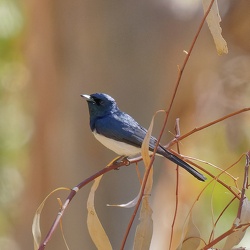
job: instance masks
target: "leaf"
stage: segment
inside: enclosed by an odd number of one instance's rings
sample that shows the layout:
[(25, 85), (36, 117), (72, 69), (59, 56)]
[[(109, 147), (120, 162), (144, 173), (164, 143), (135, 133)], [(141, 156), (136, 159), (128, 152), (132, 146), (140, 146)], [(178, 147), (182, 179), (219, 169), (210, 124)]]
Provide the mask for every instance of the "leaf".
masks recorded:
[(139, 199), (140, 193), (140, 191), (137, 196), (132, 200), (127, 203), (123, 204), (107, 204), (107, 206), (114, 207), (130, 208), (134, 207), (137, 203)]
[(154, 120), (155, 114), (152, 119), (146, 135), (143, 141), (141, 148), (141, 154), (146, 168), (148, 168), (151, 160), (150, 158), (149, 151), (149, 144), (151, 136), (154, 123)]
[(60, 190), (71, 190), (68, 188), (62, 187), (54, 190), (48, 195), (46, 197), (43, 201), (39, 206), (37, 209), (33, 219), (32, 227), (32, 231), (34, 242), (34, 250), (37, 250), (39, 247), (41, 242), (41, 238), (40, 221), (40, 216), (41, 214), (46, 201), (52, 194)]
[[(238, 245), (244, 236), (246, 232), (245, 227), (243, 227), (228, 236), (224, 246), (223, 249), (224, 250), (231, 249), (235, 246)], [(240, 224), (249, 223), (250, 221), (250, 202), (246, 197), (243, 202), (241, 216), (240, 220)]]
[(40, 223), (40, 215), (43, 209), (45, 202), (46, 201), (43, 201), (36, 211), (35, 215), (33, 219), (32, 227), (32, 231), (34, 242), (34, 250), (37, 250), (39, 248), (41, 240), (41, 236)]
[(148, 196), (144, 196), (142, 200), (141, 212), (140, 213), (140, 219), (139, 217), (140, 222), (138, 226), (137, 226), (134, 243), (134, 250), (144, 250), (149, 249), (151, 241), (153, 230), (152, 210), (149, 204), (149, 201)]
[(99, 185), (102, 175), (95, 179), (90, 191), (89, 196), (87, 202), (88, 215), (87, 216), (87, 222), (88, 230), (92, 240), (97, 248), (99, 250), (112, 250), (112, 247), (107, 235), (104, 229), (103, 228), (101, 223), (95, 210), (94, 204), (95, 192), (97, 189)]
[[(151, 168), (144, 191), (144, 196), (142, 199), (142, 204), (140, 214), (140, 219), (139, 217), (140, 222), (138, 226), (137, 227), (134, 241), (134, 245), (133, 249), (136, 250), (142, 250), (149, 249), (153, 232), (152, 210), (149, 203), (149, 198), (151, 193), (153, 182), (153, 168)], [(149, 170), (150, 161), (151, 161), (149, 154), (149, 143), (152, 132), (154, 120), (153, 116), (150, 126), (142, 144), (142, 157), (144, 162), (145, 168), (144, 178), (145, 178), (145, 174), (147, 170)], [(145, 181), (144, 179), (143, 182)]]
[(194, 250), (198, 248), (200, 244), (201, 240), (200, 237), (200, 233), (198, 229), (194, 223), (193, 224), (192, 213), (189, 218), (189, 222), (188, 222), (186, 234), (184, 239), (178, 247), (177, 249), (180, 250)]
[[(219, 13), (218, 5), (217, 0), (215, 0), (209, 13), (206, 19), (207, 23), (213, 38), (216, 46), (217, 52), (220, 55), (229, 53), (228, 52), (227, 44), (225, 40), (222, 36), (222, 30), (220, 26), (221, 19)], [(203, 0), (203, 6), (204, 12), (206, 12), (211, 2), (211, 0)]]

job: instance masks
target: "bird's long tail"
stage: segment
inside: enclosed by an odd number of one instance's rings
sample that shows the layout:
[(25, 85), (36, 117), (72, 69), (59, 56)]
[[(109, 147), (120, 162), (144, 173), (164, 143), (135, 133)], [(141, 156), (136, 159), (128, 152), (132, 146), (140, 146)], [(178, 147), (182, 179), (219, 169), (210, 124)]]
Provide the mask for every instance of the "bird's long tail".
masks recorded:
[(184, 161), (168, 151), (165, 148), (160, 145), (159, 146), (161, 150), (160, 154), (167, 158), (171, 161), (175, 163), (186, 170), (195, 177), (199, 180), (201, 181), (205, 181), (207, 178), (200, 173)]

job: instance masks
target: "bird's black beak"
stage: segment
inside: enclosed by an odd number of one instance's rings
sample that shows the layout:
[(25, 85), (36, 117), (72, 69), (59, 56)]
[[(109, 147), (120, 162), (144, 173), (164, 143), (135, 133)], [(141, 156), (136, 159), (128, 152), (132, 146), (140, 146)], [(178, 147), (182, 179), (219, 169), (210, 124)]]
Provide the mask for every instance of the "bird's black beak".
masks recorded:
[(88, 101), (90, 102), (94, 102), (94, 99), (89, 95), (83, 94), (79, 95), (84, 98)]

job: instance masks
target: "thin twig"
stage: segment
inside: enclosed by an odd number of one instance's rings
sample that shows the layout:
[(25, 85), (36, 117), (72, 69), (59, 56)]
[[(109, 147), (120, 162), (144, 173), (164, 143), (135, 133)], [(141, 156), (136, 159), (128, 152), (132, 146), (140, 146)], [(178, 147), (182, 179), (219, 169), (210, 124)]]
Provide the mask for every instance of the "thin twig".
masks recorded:
[[(185, 161), (188, 163), (189, 163), (199, 169), (203, 170), (204, 172), (215, 180), (223, 186), (233, 194), (236, 198), (240, 199), (239, 195), (235, 192), (233, 191), (231, 187), (227, 185), (222, 181), (219, 178), (226, 170), (223, 171), (218, 175), (217, 176), (212, 174), (207, 170), (202, 168), (198, 165), (191, 161), (186, 159)], [(241, 156), (239, 160), (228, 168), (226, 169), (229, 169), (230, 168), (240, 160), (242, 156)]]
[[(240, 110), (236, 111), (218, 119), (204, 125), (199, 127), (195, 128), (187, 133), (179, 137), (178, 140), (180, 141), (189, 136), (197, 132), (209, 127), (218, 123), (222, 121), (227, 119), (244, 112), (250, 111), (250, 107), (247, 107)], [(174, 138), (168, 145), (168, 147), (170, 147), (176, 143), (176, 138)]]
[[(174, 231), (174, 226), (176, 221), (178, 209), (179, 199), (179, 195), (178, 197), (179, 191), (179, 167), (177, 164), (176, 169), (176, 181), (175, 198), (175, 209), (173, 218), (171, 228), (170, 241), (169, 246), (169, 250), (171, 250), (172, 243), (173, 239)], [(180, 134), (179, 118), (177, 118), (176, 120), (175, 131), (177, 140), (178, 142), (178, 137), (180, 137), (181, 132)], [(179, 145), (177, 142), (177, 152), (180, 153)]]
[(233, 197), (229, 202), (224, 208), (216, 220), (213, 226), (213, 228), (210, 235), (209, 240), (210, 243), (212, 239), (212, 238), (214, 235), (215, 228), (220, 219), (227, 209), (233, 202), (236, 198), (237, 197)]
[(242, 189), (240, 202), (238, 211), (237, 215), (237, 219), (239, 219), (240, 221), (241, 215), (243, 204), (245, 197), (245, 192), (248, 186), (248, 176), (249, 172), (250, 156), (250, 152), (249, 150), (246, 154), (246, 160), (245, 169), (243, 185)]

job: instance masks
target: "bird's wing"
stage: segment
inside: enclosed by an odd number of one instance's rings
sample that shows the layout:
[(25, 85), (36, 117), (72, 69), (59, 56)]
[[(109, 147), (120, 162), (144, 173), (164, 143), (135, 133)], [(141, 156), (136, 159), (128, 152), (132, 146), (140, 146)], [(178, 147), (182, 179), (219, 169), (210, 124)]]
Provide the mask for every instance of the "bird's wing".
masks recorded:
[[(124, 142), (137, 147), (141, 147), (143, 141), (146, 135), (147, 131), (147, 130), (138, 124), (132, 117), (125, 113), (121, 112), (121, 114), (119, 111), (119, 114), (114, 113), (111, 115), (106, 116), (96, 120), (95, 125), (96, 132), (109, 138), (119, 141)], [(150, 149), (153, 150), (156, 142), (156, 138), (152, 137), (151, 137), (149, 145)]]
[[(95, 125), (96, 132), (109, 138), (129, 144), (137, 147), (141, 147), (141, 145), (146, 135), (147, 130), (139, 125), (132, 117), (124, 113), (119, 113), (118, 115), (114, 114), (110, 116), (106, 116), (96, 120)], [(198, 179), (203, 181), (207, 178), (181, 159), (176, 156), (164, 148), (160, 144), (157, 149), (157, 153), (167, 158), (185, 169)], [(156, 138), (151, 136), (149, 147), (150, 150), (153, 151), (157, 140)]]

